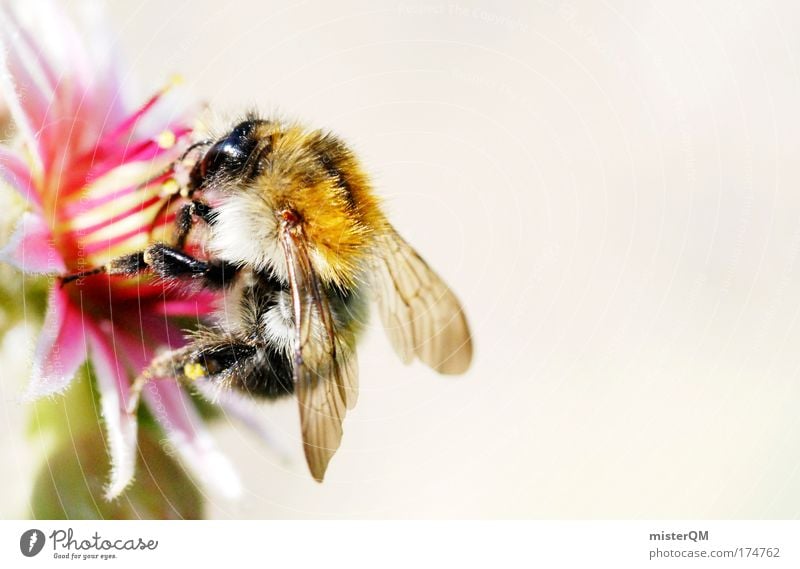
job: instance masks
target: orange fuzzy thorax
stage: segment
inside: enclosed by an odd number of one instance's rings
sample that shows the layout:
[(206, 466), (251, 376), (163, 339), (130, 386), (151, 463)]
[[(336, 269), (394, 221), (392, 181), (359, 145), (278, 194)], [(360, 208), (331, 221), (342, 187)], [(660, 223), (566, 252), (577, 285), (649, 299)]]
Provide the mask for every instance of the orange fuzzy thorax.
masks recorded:
[(295, 213), (307, 241), (316, 270), (324, 281), (340, 284), (352, 284), (363, 258), (369, 251), (375, 232), (385, 228), (386, 222), (366, 176), (350, 151), (334, 136), (317, 131), (306, 131), (297, 126), (283, 127), (274, 123), (259, 126), (258, 138), (268, 139), (271, 148), (265, 159), (263, 168), (251, 187), (262, 193), (262, 197), (275, 214), (287, 210)]

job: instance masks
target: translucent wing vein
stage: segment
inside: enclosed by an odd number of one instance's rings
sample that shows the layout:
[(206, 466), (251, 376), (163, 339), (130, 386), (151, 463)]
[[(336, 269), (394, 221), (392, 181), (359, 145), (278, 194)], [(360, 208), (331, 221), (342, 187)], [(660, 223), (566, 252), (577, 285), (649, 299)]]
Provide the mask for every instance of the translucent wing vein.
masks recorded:
[(390, 229), (378, 238), (372, 273), (373, 288), (383, 323), (395, 351), (406, 364), (416, 357), (438, 372), (446, 374), (460, 374), (468, 369), (472, 358), (472, 341), (466, 318), (458, 300), (446, 284), (427, 264), (394, 230)]

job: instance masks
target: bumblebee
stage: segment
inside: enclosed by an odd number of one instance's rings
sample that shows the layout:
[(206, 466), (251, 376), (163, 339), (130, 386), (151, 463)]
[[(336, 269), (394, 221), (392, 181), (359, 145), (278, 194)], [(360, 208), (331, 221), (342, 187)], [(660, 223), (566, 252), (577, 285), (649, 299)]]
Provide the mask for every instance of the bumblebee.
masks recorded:
[[(157, 357), (132, 384), (128, 412), (135, 415), (143, 386), (152, 379), (174, 378), (188, 384), (201, 378), (222, 389), (231, 388), (258, 398), (275, 399), (293, 395), (298, 399), (305, 456), (312, 476), (322, 482), (329, 462), (341, 443), (344, 414), (357, 403), (356, 341), (367, 317), (370, 298), (375, 301), (392, 345), (403, 362), (408, 363), (417, 358), (441, 374), (461, 374), (468, 369), (472, 356), (471, 336), (463, 310), (452, 291), (388, 222), (363, 170), (351, 151), (334, 135), (288, 123), (249, 116), (220, 138), (195, 143), (172, 167), (189, 173), (180, 187), (181, 206), (177, 214), (174, 243), (157, 242), (140, 251), (113, 260), (100, 267), (64, 277), (64, 283), (95, 273), (131, 276), (148, 272), (168, 282), (193, 281), (201, 286), (222, 289), (224, 299), (213, 323), (191, 333), (187, 345)], [(192, 255), (185, 245), (191, 231), (204, 224), (203, 259)]]

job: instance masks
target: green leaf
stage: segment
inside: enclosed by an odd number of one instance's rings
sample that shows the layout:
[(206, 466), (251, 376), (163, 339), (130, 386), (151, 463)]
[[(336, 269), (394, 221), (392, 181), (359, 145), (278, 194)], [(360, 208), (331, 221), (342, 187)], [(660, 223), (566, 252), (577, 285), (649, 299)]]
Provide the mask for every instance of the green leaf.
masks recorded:
[(203, 517), (202, 497), (196, 486), (176, 461), (165, 453), (159, 442), (159, 435), (151, 429), (140, 429), (137, 479), (122, 496), (109, 503), (103, 498), (104, 489), (109, 477), (109, 459), (100, 428), (86, 431), (73, 439), (64, 439), (47, 458), (36, 479), (32, 499), (32, 510), (34, 519), (199, 519)]

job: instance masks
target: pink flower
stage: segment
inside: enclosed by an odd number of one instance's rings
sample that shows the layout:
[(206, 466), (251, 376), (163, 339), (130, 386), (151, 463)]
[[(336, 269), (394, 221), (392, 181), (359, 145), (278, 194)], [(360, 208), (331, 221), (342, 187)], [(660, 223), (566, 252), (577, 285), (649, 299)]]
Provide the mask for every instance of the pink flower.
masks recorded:
[[(79, 30), (55, 4), (38, 2), (29, 26), (21, 8), (4, 11), (0, 30), (5, 58), (0, 85), (19, 134), (14, 146), (0, 146), (0, 181), (15, 189), (29, 207), (2, 253), (3, 259), (27, 273), (58, 275), (97, 266), (116, 256), (141, 249), (148, 243), (153, 220), (163, 202), (164, 171), (191, 133), (187, 114), (176, 109), (170, 95), (162, 90), (135, 111), (129, 110), (123, 87), (124, 71), (98, 18)], [(106, 496), (115, 497), (127, 486), (134, 473), (137, 424), (125, 412), (131, 380), (147, 365), (158, 348), (179, 346), (184, 340), (174, 317), (199, 319), (211, 311), (214, 298), (205, 294), (187, 295), (146, 278), (133, 279), (95, 275), (62, 287), (56, 278), (50, 289), (44, 326), (35, 351), (33, 375), (25, 397), (33, 399), (65, 391), (87, 356), (92, 363), (100, 393), (113, 470)], [(236, 495), (241, 485), (227, 459), (217, 450), (193, 404), (175, 381), (150, 382), (143, 398), (179, 455), (201, 480), (217, 485), (225, 495)], [(155, 231), (169, 235), (173, 214), (159, 215)]]

